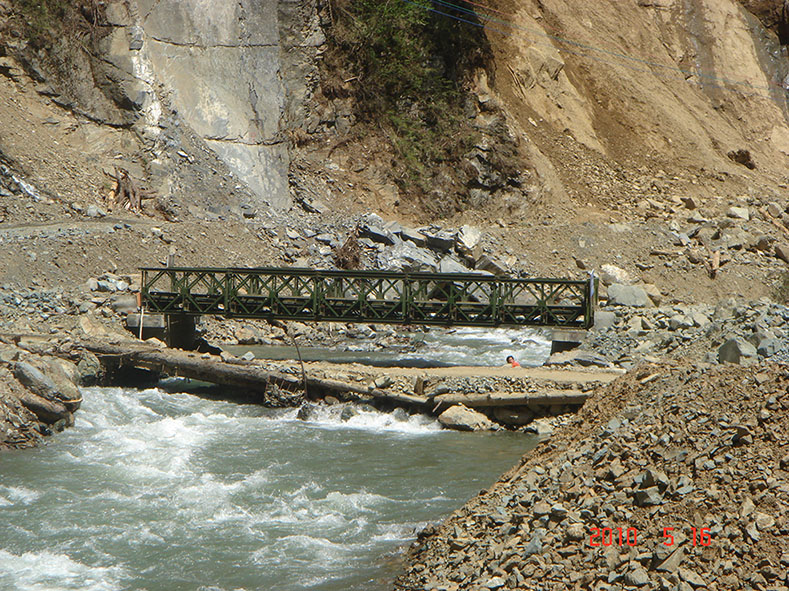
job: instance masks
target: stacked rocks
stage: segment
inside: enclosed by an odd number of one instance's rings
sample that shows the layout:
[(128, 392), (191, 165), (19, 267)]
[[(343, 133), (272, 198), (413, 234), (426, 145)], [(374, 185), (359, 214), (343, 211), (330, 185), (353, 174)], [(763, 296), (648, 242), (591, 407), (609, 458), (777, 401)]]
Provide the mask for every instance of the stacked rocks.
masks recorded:
[(598, 589), (690, 590), (757, 589), (787, 591), (789, 581), (789, 368), (773, 365), (756, 367), (718, 366), (703, 372), (696, 365), (644, 365), (597, 392), (570, 424), (495, 484), (437, 528), (426, 528), (407, 555), (407, 571), (396, 581), (397, 590), (519, 589), (532, 590)]
[[(609, 307), (596, 314), (602, 328), (594, 330), (584, 348), (592, 351), (608, 362), (627, 368), (632, 367), (638, 360), (669, 356), (713, 363), (727, 362), (745, 364), (766, 360), (789, 364), (789, 306), (767, 301), (751, 302), (729, 299), (714, 305), (667, 305), (651, 308)], [(577, 354), (568, 358), (558, 357), (551, 363), (562, 364), (575, 362)], [(582, 355), (577, 363), (584, 361)]]

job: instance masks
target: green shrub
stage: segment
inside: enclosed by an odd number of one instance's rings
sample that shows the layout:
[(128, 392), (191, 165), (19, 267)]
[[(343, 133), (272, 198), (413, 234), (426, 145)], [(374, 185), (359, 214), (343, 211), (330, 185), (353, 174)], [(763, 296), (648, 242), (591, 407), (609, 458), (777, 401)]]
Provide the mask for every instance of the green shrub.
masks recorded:
[(400, 160), (404, 175), (408, 181), (415, 182), (425, 191), (429, 185), (429, 169), (436, 164), (457, 159), (477, 138), (463, 114), (462, 76), (475, 62), (482, 63), (481, 57), (487, 52), (484, 34), (480, 29), (431, 12), (424, 7), (401, 0), (334, 0), (331, 7), (335, 18), (331, 40), (352, 65), (357, 81), (354, 86), (359, 119), (380, 124), (388, 134)]
[(82, 33), (90, 31), (92, 27), (96, 25), (100, 15), (100, 3), (96, 0), (11, 0), (24, 22), (24, 31), (26, 35), (35, 46), (44, 46), (48, 45), (65, 34)]

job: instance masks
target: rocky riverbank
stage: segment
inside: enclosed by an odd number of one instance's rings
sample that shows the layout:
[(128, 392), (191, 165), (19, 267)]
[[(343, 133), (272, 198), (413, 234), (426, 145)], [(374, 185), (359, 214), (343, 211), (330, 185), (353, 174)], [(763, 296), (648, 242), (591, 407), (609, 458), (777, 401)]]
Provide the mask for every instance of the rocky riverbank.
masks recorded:
[(98, 360), (89, 353), (81, 350), (74, 351), (73, 362), (63, 357), (70, 351), (68, 342), (57, 342), (29, 337), (24, 339), (0, 340), (0, 447), (22, 448), (32, 446), (40, 442), (41, 437), (60, 431), (74, 424), (74, 415), (83, 401), (79, 386), (95, 384), (101, 371)]
[(788, 589), (789, 579), (789, 368), (783, 365), (721, 366), (679, 363), (644, 364), (596, 392), (569, 425), (528, 456), (521, 463), (438, 527), (427, 527), (407, 555), (407, 569), (394, 586), (399, 590), (524, 589), (539, 590), (640, 588), (690, 591), (694, 589)]

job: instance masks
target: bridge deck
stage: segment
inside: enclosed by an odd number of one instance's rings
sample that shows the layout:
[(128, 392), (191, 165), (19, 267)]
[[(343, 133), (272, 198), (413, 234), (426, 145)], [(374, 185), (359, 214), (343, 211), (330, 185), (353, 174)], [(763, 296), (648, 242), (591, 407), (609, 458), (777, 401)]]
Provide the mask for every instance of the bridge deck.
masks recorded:
[(539, 279), (524, 279), (476, 274), (405, 273), (377, 271), (339, 271), (293, 268), (206, 268), (168, 267), (142, 269), (142, 302), (147, 312), (169, 314), (214, 315), (238, 318), (385, 323), (400, 324), (486, 326), (531, 326), (587, 328), (593, 325), (595, 280)]

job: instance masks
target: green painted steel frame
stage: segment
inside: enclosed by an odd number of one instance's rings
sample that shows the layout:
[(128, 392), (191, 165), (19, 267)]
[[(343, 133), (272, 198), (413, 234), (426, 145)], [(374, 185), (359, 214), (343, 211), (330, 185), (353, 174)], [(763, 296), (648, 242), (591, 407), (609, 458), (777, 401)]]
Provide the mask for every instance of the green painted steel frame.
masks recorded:
[(142, 268), (141, 302), (149, 313), (219, 315), (224, 317), (319, 321), (364, 322), (402, 324), (488, 326), (531, 326), (588, 328), (593, 325), (598, 280), (592, 276), (587, 280), (551, 279), (524, 279), (473, 274), (401, 273), (378, 271), (341, 271), (298, 268), (209, 268), (170, 267), (166, 268)]

